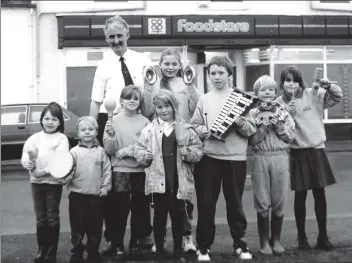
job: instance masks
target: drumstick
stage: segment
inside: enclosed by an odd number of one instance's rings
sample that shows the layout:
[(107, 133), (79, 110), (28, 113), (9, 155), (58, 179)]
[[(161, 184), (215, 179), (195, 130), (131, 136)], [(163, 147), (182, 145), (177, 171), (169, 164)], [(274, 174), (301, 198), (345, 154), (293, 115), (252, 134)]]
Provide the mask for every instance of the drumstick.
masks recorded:
[(204, 113), (205, 117), (205, 125), (208, 131), (208, 124), (207, 121), (208, 123), (207, 118), (207, 113)]

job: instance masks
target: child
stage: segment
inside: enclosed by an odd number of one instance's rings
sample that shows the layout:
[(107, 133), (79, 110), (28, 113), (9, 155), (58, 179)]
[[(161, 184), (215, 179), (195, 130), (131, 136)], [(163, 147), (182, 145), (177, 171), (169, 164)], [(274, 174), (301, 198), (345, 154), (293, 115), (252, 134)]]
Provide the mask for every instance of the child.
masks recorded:
[[(186, 85), (183, 81), (183, 73), (180, 53), (175, 49), (171, 48), (163, 51), (161, 55), (159, 64), (161, 69), (162, 78), (160, 79), (152, 86), (146, 84), (143, 94), (143, 98), (142, 111), (145, 116), (152, 119), (155, 118), (155, 108), (153, 102), (154, 95), (158, 93), (159, 90), (164, 89), (171, 90), (179, 103), (179, 115), (185, 122), (189, 122), (193, 114), (198, 101), (201, 95), (194, 84)], [(184, 222), (183, 244), (182, 245), (185, 252), (190, 251), (196, 251), (196, 246), (194, 243), (192, 235), (192, 228), (190, 220), (192, 218), (193, 208), (193, 204), (187, 201), (187, 207), (188, 217), (185, 217)], [(152, 250), (154, 252), (155, 248), (154, 246)]]
[[(75, 160), (76, 167), (74, 173), (67, 178), (69, 182), (67, 188), (69, 192), (69, 213), (71, 232), (72, 254), (70, 259), (70, 263), (83, 263), (83, 254), (86, 249), (89, 263), (96, 263), (100, 262), (99, 246), (101, 241), (103, 222), (103, 201), (108, 192), (111, 188), (111, 165), (108, 157), (103, 147), (101, 147), (96, 137), (98, 132), (98, 125), (96, 120), (90, 116), (81, 117), (77, 122), (77, 126), (78, 136), (80, 140), (77, 146), (70, 150)], [(87, 242), (84, 246), (82, 242), (85, 235), (87, 235)]]
[(158, 260), (163, 260), (164, 256), (164, 239), (166, 232), (167, 214), (170, 213), (172, 225), (172, 231), (174, 243), (174, 256), (176, 260), (183, 260), (182, 251), (183, 220), (186, 209), (186, 200), (191, 201), (192, 194), (194, 190), (194, 182), (191, 163), (198, 162), (202, 156), (202, 143), (193, 128), (188, 124), (180, 120), (178, 109), (178, 103), (173, 93), (164, 89), (155, 95), (154, 101), (157, 118), (152, 123), (142, 130), (141, 136), (135, 146), (135, 156), (139, 164), (149, 166), (145, 169), (146, 173), (146, 178), (145, 195), (151, 195), (152, 201), (155, 204), (153, 228), (156, 247), (156, 256)]
[[(55, 263), (56, 259), (57, 249), (60, 230), (60, 223), (59, 210), (62, 193), (62, 185), (66, 181), (56, 179), (49, 174), (47, 168), (48, 164), (48, 160), (50, 153), (56, 150), (60, 150), (69, 151), (69, 143), (67, 137), (63, 134), (64, 130), (64, 126), (63, 113), (61, 108), (56, 102), (50, 102), (43, 110), (40, 117), (40, 123), (43, 130), (32, 135), (24, 144), (21, 162), (23, 167), (29, 171), (36, 218), (38, 251), (34, 261), (41, 262), (44, 260)], [(34, 160), (31, 156), (31, 148), (38, 153)]]
[(302, 75), (299, 69), (295, 67), (289, 67), (281, 72), (280, 87), (284, 92), (276, 101), (286, 106), (293, 117), (296, 124), (296, 135), (290, 149), (290, 161), (291, 189), (295, 191), (294, 211), (298, 233), (298, 249), (310, 249), (305, 230), (306, 209), (305, 205), (307, 193), (307, 190), (312, 190), (315, 202), (315, 213), (318, 224), (319, 234), (317, 240), (317, 248), (325, 250), (332, 250), (333, 247), (328, 238), (326, 229), (327, 221), (327, 207), (324, 187), (337, 183), (324, 150), (326, 137), (323, 119), (323, 114), (325, 109), (333, 106), (340, 102), (342, 97), (342, 91), (340, 87), (334, 84), (328, 85), (326, 89), (320, 88), (316, 95), (312, 94), (312, 88), (306, 88), (303, 82)]
[[(257, 127), (257, 132), (250, 137), (249, 142), (253, 149), (253, 163), (251, 175), (254, 198), (254, 205), (257, 212), (257, 223), (260, 240), (260, 252), (269, 256), (274, 251), (275, 254), (283, 254), (284, 248), (280, 242), (281, 233), (284, 214), (284, 208), (289, 186), (289, 161), (287, 151), (294, 137), (295, 124), (292, 118), (282, 105), (271, 105), (276, 97), (277, 91), (277, 84), (271, 77), (264, 75), (257, 79), (254, 85), (254, 93), (264, 105), (260, 104), (258, 108), (252, 109), (249, 113), (256, 119)], [(272, 249), (269, 243), (269, 213), (271, 207), (271, 241)]]
[(239, 255), (241, 259), (251, 259), (251, 255), (246, 244), (242, 239), (245, 233), (247, 225), (246, 218), (242, 206), (242, 197), (246, 176), (246, 155), (248, 139), (256, 130), (255, 121), (249, 114), (247, 118), (240, 116), (235, 117), (234, 129), (226, 139), (225, 143), (209, 136), (209, 131), (212, 125), (232, 91), (228, 85), (228, 79), (232, 74), (232, 63), (228, 58), (215, 56), (211, 60), (208, 67), (209, 77), (214, 88), (208, 93), (201, 96), (196, 109), (190, 123), (195, 125), (197, 132), (204, 141), (204, 156), (200, 163), (195, 167), (195, 184), (197, 197), (198, 213), (198, 218), (196, 239), (198, 244), (198, 261), (210, 261), (210, 247), (213, 243), (215, 235), (215, 223), (214, 221), (216, 206), (222, 182), (224, 195), (226, 202), (228, 223), (230, 228), (231, 235), (233, 239), (235, 252)]
[(189, 122), (192, 116), (198, 101), (201, 95), (193, 83), (189, 85), (186, 85), (183, 80), (183, 73), (180, 53), (176, 49), (170, 48), (163, 51), (161, 55), (159, 64), (160, 66), (162, 77), (153, 85), (145, 84), (143, 95), (142, 113), (148, 118), (155, 119), (155, 108), (153, 103), (153, 99), (160, 89), (166, 89), (172, 91), (179, 102), (179, 115), (185, 122)]
[(150, 235), (152, 231), (150, 219), (150, 212), (149, 201), (144, 193), (145, 177), (144, 168), (138, 164), (134, 156), (134, 144), (140, 135), (142, 129), (148, 125), (150, 121), (142, 115), (138, 113), (141, 101), (141, 92), (138, 87), (131, 85), (125, 87), (121, 92), (120, 100), (123, 111), (113, 117), (112, 123), (108, 122), (105, 128), (104, 141), (104, 146), (106, 151), (111, 157), (113, 169), (112, 185), (113, 185), (111, 194), (114, 205), (113, 217), (112, 220), (114, 222), (112, 234), (112, 249), (114, 249), (114, 254), (121, 256), (124, 254), (124, 244), (123, 242), (129, 213), (131, 209), (131, 237), (129, 245), (129, 251), (131, 255), (138, 255), (140, 251), (137, 240)]

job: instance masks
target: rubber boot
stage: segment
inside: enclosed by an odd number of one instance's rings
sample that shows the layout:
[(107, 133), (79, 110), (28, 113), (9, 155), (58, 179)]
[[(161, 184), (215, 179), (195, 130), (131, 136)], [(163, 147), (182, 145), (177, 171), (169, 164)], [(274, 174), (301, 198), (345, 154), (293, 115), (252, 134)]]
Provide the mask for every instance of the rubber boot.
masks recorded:
[(276, 214), (272, 213), (271, 218), (271, 243), (273, 251), (275, 254), (279, 255), (283, 254), (285, 250), (281, 243), (280, 244), (281, 235), (283, 220), (283, 216), (277, 216)]
[(37, 236), (38, 250), (34, 260), (35, 263), (41, 263), (43, 262), (46, 250), (46, 234), (47, 236), (46, 230), (46, 226), (37, 226), (37, 228), (36, 232)]
[(48, 249), (44, 257), (44, 262), (47, 263), (56, 263), (57, 261), (57, 255), (58, 243), (60, 231), (60, 225), (57, 225), (53, 226), (48, 226), (47, 231), (48, 245)]
[(269, 217), (263, 217), (261, 214), (257, 213), (257, 224), (260, 241), (260, 253), (264, 254), (265, 255), (272, 255), (272, 249), (269, 243)]

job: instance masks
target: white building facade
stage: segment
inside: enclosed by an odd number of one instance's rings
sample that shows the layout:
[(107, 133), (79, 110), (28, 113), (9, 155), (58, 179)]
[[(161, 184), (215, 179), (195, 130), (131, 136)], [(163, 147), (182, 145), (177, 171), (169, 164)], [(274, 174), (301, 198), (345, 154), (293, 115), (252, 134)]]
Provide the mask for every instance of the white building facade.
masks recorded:
[[(55, 101), (79, 115), (88, 115), (92, 83), (96, 66), (108, 48), (104, 40), (103, 29), (106, 17), (119, 14), (130, 24), (131, 36), (129, 47), (149, 54), (155, 64), (159, 64), (160, 52), (169, 47), (181, 48), (187, 45), (187, 61), (197, 66), (197, 86), (201, 92), (206, 92), (210, 89), (205, 71), (207, 61), (216, 54), (228, 56), (234, 63), (233, 85), (251, 93), (254, 81), (262, 74), (272, 75), (277, 81), (282, 69), (290, 65), (297, 65), (302, 71), (306, 82), (309, 86), (313, 81), (313, 74), (316, 67), (323, 67), (325, 77), (338, 81), (344, 92), (343, 102), (325, 113), (325, 123), (352, 123), (352, 1), (287, 1), (105, 1), (32, 1), (30, 7), (25, 8), (3, 7), (1, 12), (2, 18), (2, 83), (1, 103), (17, 103), (26, 101), (41, 102)], [(19, 30), (14, 32), (14, 22)]]

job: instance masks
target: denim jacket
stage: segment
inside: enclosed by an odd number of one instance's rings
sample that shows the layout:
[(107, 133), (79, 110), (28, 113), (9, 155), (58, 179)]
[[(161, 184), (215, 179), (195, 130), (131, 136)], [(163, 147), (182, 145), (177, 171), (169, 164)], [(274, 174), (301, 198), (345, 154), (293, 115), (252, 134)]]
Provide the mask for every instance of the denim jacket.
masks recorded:
[[(147, 195), (155, 193), (165, 193), (165, 187), (166, 183), (165, 174), (165, 170), (162, 153), (162, 148), (163, 126), (158, 119), (154, 119), (152, 123), (145, 127), (142, 131), (138, 141), (136, 142), (134, 155), (138, 163), (144, 166), (148, 166), (145, 169), (146, 176), (145, 193)], [(187, 154), (183, 158), (177, 149), (177, 166), (179, 186), (176, 197), (181, 200), (191, 200), (194, 191), (193, 164), (199, 162), (203, 155), (203, 144), (192, 126), (182, 121), (181, 125), (184, 132), (184, 145), (187, 150)], [(153, 159), (148, 163), (143, 160), (143, 155), (148, 151), (153, 154)]]

